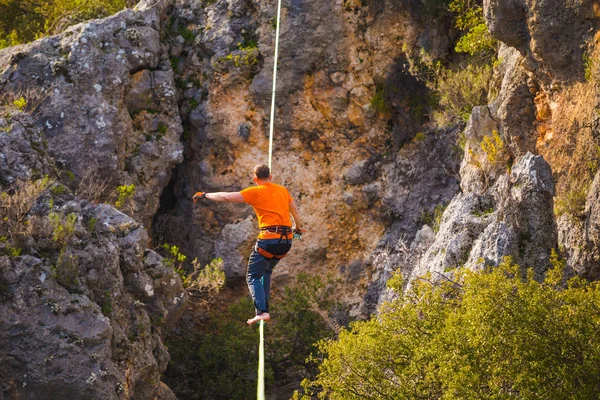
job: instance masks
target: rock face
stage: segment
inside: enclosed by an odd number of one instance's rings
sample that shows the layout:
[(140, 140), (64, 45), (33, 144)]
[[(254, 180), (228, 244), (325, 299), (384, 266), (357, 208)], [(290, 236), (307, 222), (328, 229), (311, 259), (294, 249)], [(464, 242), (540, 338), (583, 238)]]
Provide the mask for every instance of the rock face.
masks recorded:
[[(409, 104), (426, 98), (426, 87), (409, 73), (406, 52), (419, 54), (423, 48), (433, 57), (446, 55), (450, 42), (443, 29), (448, 21), (441, 20), (436, 24), (418, 17), (422, 10), (418, 4), (390, 1), (367, 7), (355, 2), (292, 1), (283, 3), (277, 91), (273, 169), (274, 181), (288, 187), (300, 210), (307, 233), (275, 271), (276, 284), (302, 271), (318, 275), (332, 271), (344, 275), (344, 295), (352, 315), (367, 315), (376, 303), (380, 276), (372, 262), (374, 252), (405, 234), (412, 238), (420, 228), (419, 214), (432, 212), (437, 204), (448, 202), (458, 189), (457, 173), (461, 151), (452, 151), (459, 130), (442, 133), (425, 128)], [(273, 57), (275, 8), (270, 4), (248, 0), (218, 1), (202, 6), (198, 1), (180, 1), (172, 14), (170, 53), (181, 88), (181, 117), (186, 129), (183, 161), (164, 195), (174, 200), (158, 214), (154, 228), (156, 235), (179, 245), (184, 253), (208, 263), (215, 254), (227, 254), (224, 266), (230, 280), (240, 280), (252, 241), (258, 233), (256, 222), (245, 219), (253, 213), (249, 206), (210, 204), (192, 205), (189, 199), (197, 191), (237, 191), (251, 185), (252, 167), (268, 161), (268, 131)], [(363, 307), (363, 297), (369, 292), (369, 306)], [(381, 110), (372, 100), (380, 93)]]
[[(454, 197), (444, 213), (438, 233), (412, 273), (412, 278), (430, 272), (435, 276), (447, 274), (456, 267), (479, 268), (485, 265), (496, 265), (508, 254), (523, 267), (531, 267), (539, 278), (548, 267), (550, 252), (554, 249), (565, 257), (572, 272), (591, 279), (598, 279), (596, 220), (598, 176), (594, 153), (598, 130), (592, 111), (598, 104), (595, 69), (585, 66), (583, 61), (597, 56), (596, 42), (592, 40), (598, 28), (599, 6), (597, 2), (577, 1), (559, 5), (553, 2), (520, 0), (514, 1), (485, 0), (484, 13), (490, 33), (502, 42), (498, 55), (501, 62), (498, 69), (500, 83), (499, 96), (487, 106), (474, 108), (464, 133), (467, 140), (461, 171), (461, 193)], [(582, 131), (579, 127), (587, 124), (589, 131)]]
[(28, 45), (0, 50), (0, 91), (16, 98), (23, 96), (35, 115), (34, 127), (42, 133), (50, 155), (57, 162), (59, 167), (73, 174), (74, 179), (81, 180), (92, 172), (96, 172), (95, 183), (108, 183), (106, 198), (110, 196), (118, 185), (135, 185), (135, 193), (131, 207), (132, 214), (149, 226), (158, 208), (160, 191), (169, 183), (172, 168), (183, 160), (183, 152), (179, 138), (183, 131), (178, 112), (174, 77), (159, 36), (160, 26), (159, 13), (156, 8), (143, 11), (127, 10), (107, 19), (73, 26), (60, 35), (46, 38)]
[(10, 398), (37, 399), (90, 397), (111, 399), (128, 398), (155, 398), (161, 373), (167, 366), (169, 356), (162, 342), (162, 326), (173, 324), (182, 309), (186, 296), (179, 277), (154, 251), (147, 250), (148, 236), (144, 228), (136, 221), (108, 205), (95, 205), (66, 196), (55, 198), (51, 212), (48, 206), (51, 194), (40, 196), (35, 206), (37, 218), (72, 218), (72, 237), (64, 245), (49, 231), (49, 238), (38, 229), (22, 249), (29, 254), (14, 258), (7, 256), (0, 257), (0, 313), (0, 346), (3, 350), (0, 374), (3, 378), (2, 391)]
[[(175, 96), (173, 74), (168, 63), (161, 63), (158, 10), (127, 11), (110, 18), (72, 27), (66, 33), (27, 45), (0, 51), (0, 91), (10, 106), (0, 107), (0, 188), (2, 192), (2, 220), (0, 230), (0, 397), (25, 399), (126, 398), (174, 398), (173, 393), (160, 383), (161, 375), (170, 359), (162, 339), (177, 319), (187, 298), (180, 279), (168, 262), (152, 250), (148, 234), (141, 222), (149, 224), (158, 207), (160, 193), (169, 180), (172, 167), (182, 159), (182, 147), (178, 139), (182, 131)], [(131, 205), (125, 207), (137, 220), (106, 204), (97, 204), (97, 200), (115, 200), (101, 190), (105, 184), (111, 190), (121, 184), (135, 184), (136, 194)], [(28, 104), (20, 111), (9, 104), (22, 96)], [(65, 185), (51, 182), (62, 180)]]
[(584, 46), (580, 46), (591, 31), (597, 28), (597, 19), (600, 14), (597, 1), (593, 0), (577, 0), (558, 3), (550, 0), (546, 1), (520, 0), (484, 0), (484, 8), (487, 25), (492, 35), (507, 45), (516, 48), (529, 60), (524, 65), (528, 70), (533, 71), (539, 67), (543, 68), (538, 78), (542, 78), (542, 74), (547, 73), (551, 78), (566, 81), (572, 81), (581, 77), (582, 65), (584, 58)]

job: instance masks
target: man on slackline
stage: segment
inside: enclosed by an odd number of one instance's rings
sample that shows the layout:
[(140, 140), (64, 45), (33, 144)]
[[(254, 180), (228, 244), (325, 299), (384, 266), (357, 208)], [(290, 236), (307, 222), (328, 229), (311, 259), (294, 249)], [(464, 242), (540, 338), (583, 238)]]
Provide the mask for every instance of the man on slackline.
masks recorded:
[[(256, 316), (246, 321), (250, 325), (261, 320), (267, 321), (271, 319), (268, 310), (271, 276), (273, 269), (291, 248), (294, 234), (299, 235), (303, 234), (299, 212), (287, 189), (271, 182), (272, 178), (269, 167), (265, 165), (258, 165), (253, 169), (254, 175), (253, 180), (256, 185), (245, 189), (240, 192), (220, 192), (214, 193), (198, 192), (193, 197), (194, 202), (201, 199), (206, 199), (219, 202), (247, 203), (252, 206), (257, 216), (260, 230), (257, 241), (249, 258), (246, 277), (250, 293), (253, 299), (256, 312)], [(294, 217), (295, 229), (292, 229), (290, 214)]]

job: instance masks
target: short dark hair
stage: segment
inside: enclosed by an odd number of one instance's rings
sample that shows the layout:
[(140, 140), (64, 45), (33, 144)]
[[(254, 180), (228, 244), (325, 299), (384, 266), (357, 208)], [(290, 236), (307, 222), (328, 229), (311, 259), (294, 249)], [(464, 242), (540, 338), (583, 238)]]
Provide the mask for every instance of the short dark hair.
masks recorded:
[(270, 175), (270, 170), (268, 166), (263, 164), (261, 164), (254, 167), (254, 173), (259, 180), (265, 180), (269, 179)]

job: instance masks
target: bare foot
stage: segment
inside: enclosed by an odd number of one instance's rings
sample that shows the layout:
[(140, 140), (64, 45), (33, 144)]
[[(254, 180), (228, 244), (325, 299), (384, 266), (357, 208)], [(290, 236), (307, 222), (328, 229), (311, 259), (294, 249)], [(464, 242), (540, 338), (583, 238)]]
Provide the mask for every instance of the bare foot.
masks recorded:
[(248, 319), (247, 322), (248, 325), (251, 325), (261, 320), (265, 321), (265, 322), (270, 320), (270, 316), (269, 313), (265, 312), (258, 315), (251, 319)]

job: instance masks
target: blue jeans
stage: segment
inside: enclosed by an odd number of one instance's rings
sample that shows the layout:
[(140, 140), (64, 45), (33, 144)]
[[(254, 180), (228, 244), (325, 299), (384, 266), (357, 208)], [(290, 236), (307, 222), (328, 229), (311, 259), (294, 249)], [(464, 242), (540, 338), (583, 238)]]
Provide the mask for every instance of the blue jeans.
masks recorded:
[[(257, 315), (268, 311), (268, 304), (270, 289), (272, 271), (281, 259), (275, 258), (268, 259), (262, 255), (254, 248), (249, 258), (246, 278), (249, 290), (253, 300)], [(258, 239), (256, 245), (261, 248), (267, 250), (268, 245), (273, 245), (279, 243), (286, 243), (285, 239), (281, 240), (277, 239)], [(291, 245), (291, 240), (288, 241)]]

